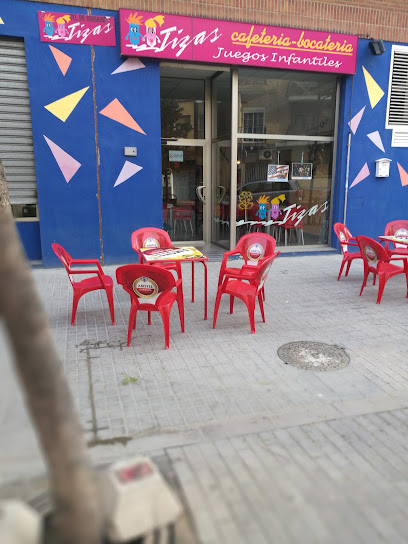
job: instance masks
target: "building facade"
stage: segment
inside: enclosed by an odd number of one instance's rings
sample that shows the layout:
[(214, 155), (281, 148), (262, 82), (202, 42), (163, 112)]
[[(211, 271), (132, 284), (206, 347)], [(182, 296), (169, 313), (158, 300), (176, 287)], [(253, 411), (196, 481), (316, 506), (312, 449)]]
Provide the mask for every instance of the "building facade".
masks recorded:
[(50, 244), (56, 241), (77, 257), (100, 257), (106, 264), (135, 261), (130, 244), (130, 232), (145, 226), (165, 227), (174, 241), (188, 244), (214, 243), (228, 250), (247, 231), (256, 228), (275, 235), (281, 245), (301, 245), (310, 250), (318, 246), (339, 247), (331, 229), (334, 221), (345, 222), (353, 234), (365, 234), (376, 239), (390, 220), (406, 218), (408, 186), (408, 48), (405, 33), (408, 11), (403, 2), (374, 2), (369, 8), (362, 2), (333, 3), (308, 1), (253, 3), (238, 7), (229, 4), (147, 3), (140, 9), (131, 2), (89, 0), (84, 8), (81, 1), (43, 3), (21, 0), (3, 0), (0, 10), (0, 158), (4, 164), (14, 214), (28, 257), (49, 267), (57, 263)]

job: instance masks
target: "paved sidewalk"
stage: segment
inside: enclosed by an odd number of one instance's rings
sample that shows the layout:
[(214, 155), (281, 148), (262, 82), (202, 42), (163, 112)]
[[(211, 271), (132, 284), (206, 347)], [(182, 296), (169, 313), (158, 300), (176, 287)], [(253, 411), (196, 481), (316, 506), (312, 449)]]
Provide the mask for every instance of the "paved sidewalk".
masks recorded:
[[(222, 300), (216, 329), (212, 330), (212, 315), (220, 262), (209, 262), (209, 321), (203, 321), (203, 276), (200, 267), (196, 266), (196, 303), (190, 303), (191, 266), (184, 265), (186, 332), (181, 334), (176, 308), (171, 314), (170, 349), (165, 351), (160, 317), (154, 314), (151, 327), (142, 312), (129, 349), (126, 345), (129, 296), (117, 285), (115, 289), (116, 326), (111, 326), (105, 293), (88, 293), (80, 302), (75, 327), (70, 326), (72, 292), (64, 269), (37, 269), (33, 271), (85, 430), (95, 465), (138, 454), (147, 454), (171, 467), (195, 524), (200, 544), (258, 544), (407, 543), (408, 535), (406, 508), (408, 497), (408, 354), (406, 281), (402, 275), (389, 279), (380, 305), (376, 304), (377, 286), (368, 285), (360, 298), (363, 262), (353, 262), (349, 276), (336, 282), (341, 256), (333, 253), (309, 256), (281, 256), (275, 261), (266, 284), (265, 324), (256, 312), (256, 334), (251, 335), (245, 306), (237, 299), (234, 314), (230, 316), (228, 298)], [(11, 370), (3, 333), (0, 345), (3, 378), (0, 382), (0, 444), (8, 444), (0, 449), (0, 484), (41, 474), (45, 469)], [(351, 361), (344, 369), (328, 372), (308, 371), (284, 364), (276, 354), (280, 345), (296, 341), (322, 342), (344, 348)], [(115, 267), (105, 267), (105, 271), (114, 277)], [(127, 375), (138, 381), (124, 385)]]

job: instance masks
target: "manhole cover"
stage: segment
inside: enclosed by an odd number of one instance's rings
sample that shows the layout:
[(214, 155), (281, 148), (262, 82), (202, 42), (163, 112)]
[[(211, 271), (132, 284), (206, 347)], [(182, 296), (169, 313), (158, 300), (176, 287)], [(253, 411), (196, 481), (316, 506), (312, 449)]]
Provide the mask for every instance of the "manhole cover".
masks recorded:
[(344, 350), (337, 346), (324, 344), (324, 343), (302, 341), (285, 344), (278, 349), (278, 356), (285, 364), (289, 364), (306, 370), (323, 371), (329, 371), (341, 369), (348, 365), (350, 361), (348, 356)]

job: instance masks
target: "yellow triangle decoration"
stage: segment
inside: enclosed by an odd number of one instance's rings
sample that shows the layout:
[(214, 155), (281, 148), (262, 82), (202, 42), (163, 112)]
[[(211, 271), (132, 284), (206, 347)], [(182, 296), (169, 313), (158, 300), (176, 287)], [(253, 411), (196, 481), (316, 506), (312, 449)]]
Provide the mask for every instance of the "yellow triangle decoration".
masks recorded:
[(0, 16), (0, 24), (4, 24), (4, 22)]
[(44, 107), (54, 115), (62, 121), (65, 122), (66, 120), (75, 108), (85, 93), (89, 88), (89, 86), (78, 91), (68, 95), (60, 99), (45, 106)]
[(363, 71), (370, 102), (373, 109), (380, 100), (384, 94), (384, 92), (379, 86), (373, 78), (367, 71), (363, 65)]

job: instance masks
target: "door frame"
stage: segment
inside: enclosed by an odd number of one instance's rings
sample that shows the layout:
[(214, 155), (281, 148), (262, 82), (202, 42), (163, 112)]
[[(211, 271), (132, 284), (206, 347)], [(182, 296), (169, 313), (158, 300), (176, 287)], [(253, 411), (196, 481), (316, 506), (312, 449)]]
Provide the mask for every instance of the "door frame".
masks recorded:
[[(211, 244), (212, 195), (211, 187), (212, 181), (212, 160), (211, 153), (212, 131), (212, 111), (211, 80), (213, 76), (221, 71), (230, 71), (230, 67), (223, 67), (212, 65), (184, 64), (169, 62), (162, 62), (159, 66), (167, 71), (162, 77), (180, 77), (180, 79), (203, 79), (205, 87), (205, 113), (204, 117), (205, 121), (205, 135), (204, 139), (180, 139), (174, 140), (162, 138), (162, 145), (193, 146), (197, 147), (202, 146), (203, 150), (203, 183), (205, 186), (203, 193), (204, 200), (203, 207), (203, 240), (195, 241), (195, 244)], [(175, 72), (175, 76), (170, 73), (173, 68)], [(182, 76), (178, 75), (183, 72)]]

